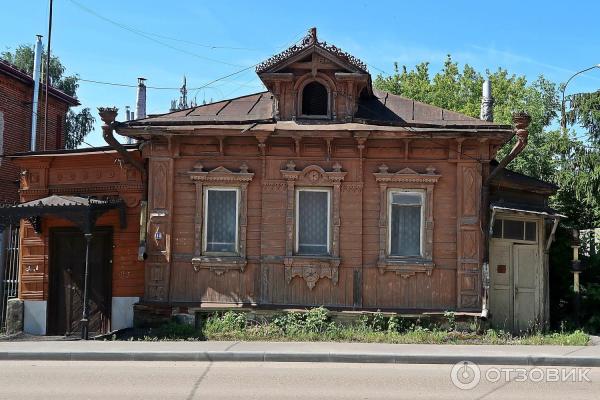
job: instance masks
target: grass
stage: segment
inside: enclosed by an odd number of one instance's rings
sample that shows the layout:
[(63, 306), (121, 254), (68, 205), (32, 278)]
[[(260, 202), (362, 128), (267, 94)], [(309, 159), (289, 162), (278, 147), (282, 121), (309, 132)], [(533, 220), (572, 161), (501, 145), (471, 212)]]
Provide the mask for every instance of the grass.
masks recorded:
[(312, 309), (305, 313), (291, 312), (279, 315), (272, 319), (259, 321), (249, 319), (245, 313), (230, 311), (209, 316), (200, 329), (171, 322), (156, 329), (146, 331), (138, 339), (151, 341), (166, 340), (208, 340), (263, 341), (323, 341), (346, 342), (415, 344), (492, 344), (515, 345), (587, 345), (590, 337), (582, 331), (545, 333), (533, 332), (518, 336), (492, 329), (481, 331), (476, 325), (465, 329), (458, 329), (453, 313), (447, 313), (445, 326), (431, 324), (425, 325), (418, 321), (401, 319), (397, 317), (387, 317), (380, 313), (365, 317), (350, 325), (343, 325), (337, 322), (331, 321), (325, 308), (320, 307)]

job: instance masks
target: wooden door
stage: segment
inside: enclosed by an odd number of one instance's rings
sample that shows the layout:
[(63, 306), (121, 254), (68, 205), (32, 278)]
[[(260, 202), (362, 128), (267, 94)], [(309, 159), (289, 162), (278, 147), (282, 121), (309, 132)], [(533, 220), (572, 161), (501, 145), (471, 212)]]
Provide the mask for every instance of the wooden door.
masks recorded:
[(513, 292), (512, 288), (513, 284), (512, 263), (512, 243), (505, 242), (492, 239), (490, 253), (490, 312), (494, 328), (509, 331), (513, 331), (513, 320), (514, 316), (513, 309)]
[[(61, 335), (80, 334), (83, 308), (83, 296), (85, 261), (85, 239), (81, 231), (74, 229), (57, 229), (51, 231), (50, 244), (50, 285), (48, 311), (48, 335)], [(107, 333), (110, 329), (111, 283), (112, 233), (111, 229), (99, 228), (94, 232), (90, 248), (89, 281), (89, 329), (90, 335)]]
[(536, 313), (538, 296), (536, 295), (538, 287), (537, 283), (539, 266), (537, 245), (522, 245), (514, 244), (513, 249), (514, 277), (514, 331), (522, 331), (532, 328), (537, 321)]

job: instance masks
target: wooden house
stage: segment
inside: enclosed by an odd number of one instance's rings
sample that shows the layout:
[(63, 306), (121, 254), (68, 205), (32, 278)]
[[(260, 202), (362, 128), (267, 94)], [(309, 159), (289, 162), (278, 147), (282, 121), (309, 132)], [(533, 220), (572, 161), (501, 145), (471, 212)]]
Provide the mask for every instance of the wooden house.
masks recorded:
[[(138, 296), (140, 301), (133, 307), (139, 321), (157, 315), (192, 314), (203, 309), (245, 307), (272, 309), (323, 306), (336, 310), (383, 310), (414, 313), (456, 311), (487, 315), (490, 308), (500, 317), (498, 321), (509, 329), (547, 319), (547, 247), (557, 215), (547, 207), (547, 198), (556, 188), (503, 169), (526, 143), (528, 116), (516, 115), (515, 128), (467, 116), (374, 89), (366, 64), (332, 45), (318, 40), (315, 28), (300, 43), (258, 65), (256, 71), (268, 91), (127, 122), (115, 122), (116, 109), (101, 109), (105, 138), (137, 172), (145, 186), (141, 198), (141, 232), (138, 253), (132, 249), (122, 253), (135, 268), (135, 273), (120, 275), (120, 267), (113, 266), (113, 272), (128, 289), (127, 297)], [(522, 275), (513, 275), (514, 265), (528, 271), (536, 306), (524, 307), (532, 298), (515, 292)], [(114, 139), (113, 132), (138, 140), (141, 160), (132, 158)], [(498, 165), (492, 164), (499, 148), (518, 135), (516, 148)], [(506, 248), (516, 251), (516, 261), (504, 259)], [(138, 255), (143, 257), (143, 281), (138, 276)], [(490, 237), (496, 242), (489, 264)], [(113, 239), (115, 253), (124, 244)], [(519, 229), (511, 220), (522, 221)]]

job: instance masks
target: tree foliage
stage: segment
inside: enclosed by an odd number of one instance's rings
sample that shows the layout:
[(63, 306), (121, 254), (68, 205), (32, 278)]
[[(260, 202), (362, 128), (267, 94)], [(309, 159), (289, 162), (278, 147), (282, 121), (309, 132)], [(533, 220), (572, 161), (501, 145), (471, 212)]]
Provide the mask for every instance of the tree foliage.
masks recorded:
[[(598, 195), (600, 186), (600, 157), (597, 149), (592, 149), (573, 135), (564, 135), (555, 127), (560, 109), (557, 85), (542, 76), (531, 82), (524, 77), (511, 74), (505, 69), (500, 68), (495, 71), (486, 70), (483, 74), (466, 64), (462, 69), (449, 55), (445, 60), (443, 68), (432, 77), (428, 62), (423, 62), (410, 69), (405, 66), (401, 68), (396, 64), (392, 75), (386, 76), (378, 75), (373, 85), (382, 90), (478, 118), (480, 112), (482, 84), (486, 76), (490, 80), (494, 99), (494, 122), (501, 124), (511, 124), (512, 112), (526, 110), (532, 117), (527, 148), (509, 165), (510, 169), (559, 185), (559, 192), (552, 199), (553, 205), (568, 216), (570, 225), (582, 228), (600, 224), (600, 199)], [(583, 95), (578, 101), (581, 106), (575, 108), (570, 117), (571, 124), (579, 123), (592, 133), (599, 127), (600, 115), (596, 113), (599, 105)], [(499, 152), (498, 157), (502, 158), (512, 147), (513, 142), (509, 142)]]
[[(86, 135), (93, 131), (93, 126), (95, 119), (88, 108), (84, 108), (77, 112), (70, 110), (67, 114), (65, 124), (65, 148), (70, 149), (76, 148), (83, 142)], [(49, 83), (54, 87), (60, 90), (70, 96), (75, 96), (79, 85), (77, 75), (65, 75), (66, 69), (57, 56), (51, 56), (49, 68)], [(20, 45), (13, 52), (7, 51), (0, 53), (0, 57), (20, 69), (31, 75), (33, 74), (35, 52), (31, 46), (25, 45)], [(41, 82), (45, 82), (47, 53), (44, 51), (42, 57), (42, 71)]]

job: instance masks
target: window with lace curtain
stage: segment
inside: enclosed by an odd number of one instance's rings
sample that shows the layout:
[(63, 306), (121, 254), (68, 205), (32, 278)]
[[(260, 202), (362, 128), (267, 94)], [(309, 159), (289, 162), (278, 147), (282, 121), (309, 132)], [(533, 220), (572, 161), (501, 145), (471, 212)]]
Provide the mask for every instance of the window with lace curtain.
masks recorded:
[(297, 255), (328, 255), (330, 252), (330, 199), (331, 191), (328, 189), (316, 188), (300, 188), (296, 190), (296, 246), (295, 250)]
[(204, 229), (204, 253), (237, 253), (238, 249), (238, 238), (239, 190), (236, 188), (217, 187), (205, 189), (205, 216), (204, 220), (205, 224)]
[(418, 257), (422, 255), (423, 219), (423, 213), (424, 193), (413, 191), (398, 191), (394, 190), (389, 192), (388, 210), (389, 235), (388, 240), (388, 252), (389, 256), (410, 257)]

